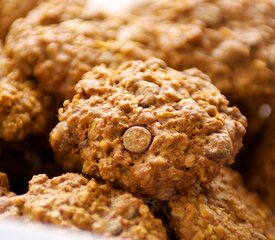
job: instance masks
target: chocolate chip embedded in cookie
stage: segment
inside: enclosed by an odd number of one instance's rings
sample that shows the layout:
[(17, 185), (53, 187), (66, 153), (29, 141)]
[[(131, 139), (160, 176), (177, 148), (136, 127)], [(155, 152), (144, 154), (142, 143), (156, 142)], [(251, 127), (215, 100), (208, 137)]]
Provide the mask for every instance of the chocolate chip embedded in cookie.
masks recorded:
[(146, 128), (137, 126), (133, 126), (135, 127), (132, 127), (127, 130), (126, 131), (123, 136), (123, 144), (125, 148), (129, 151), (133, 153), (142, 153), (146, 151), (151, 142), (151, 134)]
[(56, 151), (67, 154), (79, 154), (84, 161), (82, 170), (85, 174), (100, 176), (108, 182), (113, 182), (138, 195), (147, 195), (164, 200), (169, 199), (175, 192), (191, 186), (197, 181), (209, 182), (218, 174), (222, 165), (232, 163), (242, 144), (242, 137), (245, 132), (246, 121), (237, 108), (228, 107), (228, 102), (215, 86), (211, 84), (208, 77), (196, 69), (192, 69), (182, 72), (171, 69), (160, 59), (150, 59), (146, 61), (131, 61), (124, 64), (115, 70), (101, 65), (84, 75), (83, 79), (76, 86), (77, 93), (71, 102), (66, 101), (59, 113), (60, 122), (51, 133), (51, 144)]

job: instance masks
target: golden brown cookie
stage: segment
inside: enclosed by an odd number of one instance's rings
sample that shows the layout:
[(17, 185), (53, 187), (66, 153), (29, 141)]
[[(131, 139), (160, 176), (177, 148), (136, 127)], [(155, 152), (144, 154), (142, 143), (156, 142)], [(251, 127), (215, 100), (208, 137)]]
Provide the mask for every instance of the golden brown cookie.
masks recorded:
[(215, 239), (219, 240), (226, 239), (241, 239), (245, 240), (256, 239), (275, 239), (275, 222), (270, 210), (262, 203), (256, 195), (248, 191), (243, 187), (240, 175), (232, 170), (223, 168), (218, 176), (210, 184), (203, 186), (197, 185), (187, 191), (173, 197), (169, 203), (171, 219), (170, 225), (175, 231), (178, 239)]
[(142, 201), (134, 197), (129, 193), (116, 190), (105, 184), (99, 184), (93, 179), (90, 181), (78, 174), (69, 173), (50, 179), (44, 174), (38, 175), (33, 177), (29, 184), (29, 192), (23, 195), (7, 198), (0, 200), (0, 218), (13, 217), (19, 217), (26, 221), (35, 221), (54, 224), (69, 228), (75, 229), (76, 228), (96, 233), (110, 237), (118, 237), (122, 239), (149, 239), (167, 239), (165, 230), (160, 220), (153, 217), (148, 208)]
[(64, 108), (59, 111), (59, 123), (52, 132), (50, 138), (52, 146), (57, 152), (80, 155), (84, 162), (82, 171), (86, 174), (101, 176), (104, 180), (118, 184), (122, 186), (131, 192), (142, 195), (149, 195), (163, 200), (168, 199), (176, 192), (192, 185), (198, 181), (209, 182), (217, 175), (222, 165), (232, 163), (242, 144), (242, 137), (245, 132), (246, 120), (236, 107), (228, 107), (228, 101), (210, 81), (208, 77), (196, 69), (192, 69), (181, 72), (168, 68), (162, 60), (156, 59), (151, 59), (146, 61), (131, 61), (124, 64), (115, 70), (101, 65), (96, 67), (90, 72), (84, 75), (83, 79), (76, 86), (76, 94), (71, 102), (65, 100)]
[(80, 17), (85, 10), (88, 1), (86, 0), (44, 0), (41, 4), (28, 13), (25, 19), (30, 23), (34, 25), (46, 25), (57, 24), (63, 21)]
[(17, 68), (15, 62), (11, 59), (7, 58), (4, 54), (0, 45), (0, 139), (3, 139), (7, 141), (12, 141), (21, 140), (30, 134), (37, 134), (43, 132), (46, 128), (49, 121), (46, 116), (50, 113), (51, 98), (43, 93), (34, 82), (25, 79)]
[(246, 0), (229, 1), (223, 0), (182, 0), (161, 0), (159, 1), (151, 1), (152, 3), (143, 8), (142, 11), (134, 11), (137, 15), (136, 20), (132, 20), (130, 24), (121, 30), (120, 37), (133, 40), (141, 43), (147, 48), (154, 50), (156, 55), (166, 61), (169, 66), (180, 70), (192, 67), (196, 67), (209, 75), (215, 85), (227, 96), (231, 98), (245, 98), (249, 96), (274, 93), (275, 89), (275, 78), (274, 73), (275, 61), (274, 57), (275, 47), (275, 6), (274, 1), (270, 0), (263, 1), (259, 0), (254, 1)]
[(94, 20), (89, 21), (80, 19), (68, 20), (56, 25), (40, 26), (34, 26), (25, 19), (21, 19), (14, 24), (7, 38), (7, 42), (5, 49), (9, 57), (14, 58), (20, 70), (26, 75), (30, 75), (35, 77), (39, 83), (41, 88), (60, 97), (64, 100), (73, 96), (75, 83), (88, 71), (95, 65), (103, 63), (111, 67), (119, 66), (119, 64), (128, 60), (139, 59), (145, 59), (151, 56), (147, 51), (139, 47), (139, 45), (129, 41), (114, 41), (108, 39), (114, 39), (114, 31), (121, 25), (120, 20)]

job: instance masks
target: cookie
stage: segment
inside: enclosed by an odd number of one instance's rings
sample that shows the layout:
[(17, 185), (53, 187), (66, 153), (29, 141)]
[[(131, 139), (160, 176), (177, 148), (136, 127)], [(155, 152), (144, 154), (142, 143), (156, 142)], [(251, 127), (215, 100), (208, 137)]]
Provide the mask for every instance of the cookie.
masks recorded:
[(275, 222), (271, 212), (264, 203), (260, 201), (259, 197), (245, 189), (243, 185), (242, 180), (239, 174), (230, 169), (223, 168), (218, 177), (213, 180), (210, 184), (202, 186), (198, 185), (172, 198), (169, 203), (170, 213), (170, 225), (175, 231), (178, 239), (250, 239), (275, 239)]
[(222, 165), (232, 163), (242, 144), (242, 137), (245, 132), (246, 120), (236, 107), (229, 107), (226, 99), (202, 72), (192, 69), (181, 72), (169, 68), (161, 59), (151, 59), (146, 61), (131, 61), (114, 70), (101, 65), (84, 75), (83, 79), (76, 86), (76, 94), (71, 102), (66, 100), (63, 107), (59, 112), (59, 122), (52, 132), (50, 138), (51, 144), (55, 151), (67, 154), (79, 155), (84, 161), (82, 170), (85, 174), (102, 177), (106, 181), (117, 184), (135, 194), (147, 195), (167, 201), (176, 191), (189, 187), (198, 181), (209, 182), (217, 175)]
[(105, 184), (97, 183), (94, 179), (88, 180), (80, 175), (71, 173), (68, 173), (63, 175), (50, 179), (44, 174), (38, 175), (33, 177), (29, 184), (29, 190), (26, 194), (3, 199), (0, 198), (0, 218), (14, 217), (19, 218), (25, 221), (36, 221), (44, 223), (49, 223), (72, 229), (81, 229), (109, 237), (118, 237), (121, 239), (159, 239), (163, 240), (167, 239), (165, 230), (160, 220), (153, 217), (148, 208), (142, 201), (136, 198), (129, 193), (116, 190)]

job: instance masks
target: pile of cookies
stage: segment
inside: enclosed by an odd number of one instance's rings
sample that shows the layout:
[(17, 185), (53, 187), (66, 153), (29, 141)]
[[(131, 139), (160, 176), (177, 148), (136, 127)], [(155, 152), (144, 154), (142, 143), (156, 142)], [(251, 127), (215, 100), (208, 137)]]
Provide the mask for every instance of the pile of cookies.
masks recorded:
[(0, 215), (0, 219), (19, 219), (27, 224), (34, 221), (46, 224), (52, 224), (71, 229), (79, 229), (102, 235), (108, 238), (137, 239), (275, 239), (275, 142), (273, 138), (275, 115), (272, 111), (274, 105), (275, 85), (275, 2), (271, 0), (194, 0), (147, 0), (122, 13), (112, 14), (95, 7), (84, 0), (30, 0), (26, 1), (0, 1), (0, 172)]

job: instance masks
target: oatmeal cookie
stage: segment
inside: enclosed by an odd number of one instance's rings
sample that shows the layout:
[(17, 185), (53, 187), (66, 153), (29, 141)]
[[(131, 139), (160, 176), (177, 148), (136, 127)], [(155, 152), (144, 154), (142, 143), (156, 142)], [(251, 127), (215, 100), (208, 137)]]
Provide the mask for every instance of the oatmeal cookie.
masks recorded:
[(136, 44), (130, 41), (113, 41), (115, 29), (120, 25), (120, 20), (92, 21), (77, 19), (65, 21), (57, 25), (41, 26), (34, 26), (26, 21), (26, 19), (20, 19), (13, 26), (7, 38), (5, 49), (8, 56), (15, 59), (17, 65), (24, 75), (34, 76), (39, 83), (41, 88), (60, 97), (62, 99), (66, 99), (72, 97), (74, 93), (74, 87), (77, 81), (88, 71), (95, 65), (103, 63), (111, 67), (119, 66), (119, 64), (128, 60), (139, 59), (146, 59), (151, 55)]
[(275, 62), (274, 58), (275, 46), (275, 6), (274, 1), (269, 0), (263, 1), (238, 0), (233, 2), (222, 0), (199, 0), (195, 1), (191, 0), (163, 0), (159, 1), (152, 1), (153, 3), (145, 8), (142, 13), (137, 12), (136, 20), (132, 20), (130, 24), (121, 29), (120, 37), (133, 40), (142, 43), (144, 47), (154, 50), (156, 55), (166, 61), (169, 66), (180, 70), (193, 67), (197, 67), (204, 72), (209, 75), (215, 85), (227, 96), (233, 99), (244, 98), (261, 94), (265, 95), (270, 94), (275, 92), (275, 81), (274, 72)]
[(12, 79), (8, 77), (0, 80), (0, 138), (1, 138), (7, 141), (13, 141), (20, 140), (24, 139), (27, 135), (34, 134), (42, 133), (46, 129), (47, 125), (47, 116), (48, 112), (46, 108), (48, 104), (48, 100), (39, 89), (30, 81), (19, 82)]
[(90, 181), (78, 174), (69, 173), (50, 179), (44, 174), (38, 175), (33, 177), (29, 184), (29, 192), (23, 195), (7, 198), (0, 200), (0, 218), (13, 217), (20, 217), (27, 221), (35, 221), (54, 224), (73, 229), (80, 229), (96, 233), (110, 237), (118, 237), (122, 239), (167, 239), (164, 227), (159, 219), (154, 218), (149, 209), (142, 201), (134, 197), (129, 193), (116, 190), (105, 184), (99, 184), (93, 179)]
[(51, 133), (50, 139), (52, 147), (58, 152), (69, 154), (79, 154), (84, 161), (83, 170), (84, 174), (101, 176), (104, 180), (115, 183), (136, 194), (148, 195), (164, 200), (168, 199), (177, 191), (190, 186), (197, 181), (208, 182), (217, 175), (222, 165), (232, 163), (242, 144), (242, 137), (245, 132), (246, 120), (236, 107), (228, 107), (228, 101), (210, 81), (208, 77), (198, 70), (192, 69), (181, 72), (171, 69), (161, 59), (150, 59), (146, 61), (131, 61), (123, 64), (115, 70), (101, 65), (96, 67), (90, 72), (84, 75), (83, 79), (76, 86), (76, 94), (71, 102), (65, 100), (64, 108), (59, 110), (59, 118), (60, 122)]
[(7, 141), (12, 141), (21, 140), (30, 134), (37, 134), (42, 132), (46, 129), (48, 121), (47, 120), (47, 115), (50, 110), (51, 98), (43, 93), (34, 82), (25, 79), (17, 68), (15, 62), (5, 56), (0, 45), (0, 139), (3, 139)]
[(175, 196), (170, 200), (169, 204), (171, 219), (170, 225), (175, 231), (178, 239), (215, 239), (219, 240), (226, 239), (241, 239), (245, 240), (256, 239), (275, 239), (275, 222), (270, 210), (259, 200), (258, 196), (250, 192), (243, 187), (240, 175), (232, 170), (223, 168), (218, 177), (213, 180), (210, 184), (202, 186), (198, 185), (180, 194)]

